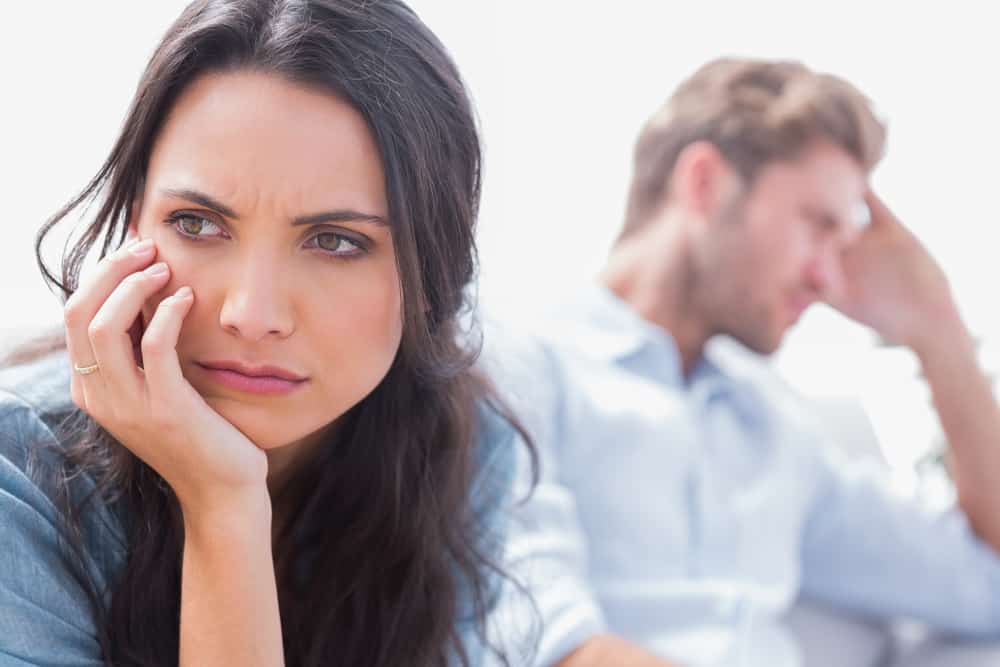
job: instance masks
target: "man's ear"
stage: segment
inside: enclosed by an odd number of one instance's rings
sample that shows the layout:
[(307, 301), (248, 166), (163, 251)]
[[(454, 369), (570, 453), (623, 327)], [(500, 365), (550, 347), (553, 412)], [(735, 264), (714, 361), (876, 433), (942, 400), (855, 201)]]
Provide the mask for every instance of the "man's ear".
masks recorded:
[(714, 220), (739, 187), (739, 180), (734, 169), (714, 144), (707, 141), (697, 141), (688, 145), (680, 152), (672, 174), (671, 184), (672, 196), (688, 214), (700, 219), (708, 221)]

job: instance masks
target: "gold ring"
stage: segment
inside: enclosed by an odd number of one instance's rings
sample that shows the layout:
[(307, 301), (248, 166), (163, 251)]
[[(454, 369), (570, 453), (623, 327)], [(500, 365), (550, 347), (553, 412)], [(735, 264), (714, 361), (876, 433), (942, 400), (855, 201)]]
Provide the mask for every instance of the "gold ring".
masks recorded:
[(74, 371), (81, 375), (86, 375), (95, 372), (99, 369), (99, 365), (95, 363), (95, 364), (87, 366), (82, 366), (74, 365)]

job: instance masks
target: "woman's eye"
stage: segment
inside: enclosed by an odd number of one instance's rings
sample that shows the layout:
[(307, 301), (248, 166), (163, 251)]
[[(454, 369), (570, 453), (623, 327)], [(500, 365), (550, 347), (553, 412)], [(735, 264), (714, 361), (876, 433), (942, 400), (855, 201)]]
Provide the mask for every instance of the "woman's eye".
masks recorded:
[[(367, 248), (360, 242), (341, 234), (330, 232), (323, 232), (314, 236), (306, 242), (307, 247), (318, 249), (329, 255), (341, 257), (351, 257), (367, 252)], [(226, 233), (216, 223), (196, 215), (185, 214), (172, 217), (166, 221), (183, 237), (194, 240), (226, 237)]]
[(188, 215), (173, 217), (172, 222), (179, 233), (186, 237), (201, 238), (221, 236), (222, 232), (218, 225), (210, 221), (200, 217)]
[(314, 236), (311, 242), (318, 248), (331, 254), (343, 256), (348, 255), (355, 255), (365, 251), (360, 244), (345, 236), (334, 233), (322, 233)]

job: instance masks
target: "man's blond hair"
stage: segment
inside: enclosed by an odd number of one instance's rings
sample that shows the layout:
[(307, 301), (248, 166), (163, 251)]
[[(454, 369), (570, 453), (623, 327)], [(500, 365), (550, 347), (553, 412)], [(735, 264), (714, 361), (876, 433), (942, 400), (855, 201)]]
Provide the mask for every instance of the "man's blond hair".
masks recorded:
[(706, 64), (680, 85), (664, 106), (646, 123), (635, 145), (634, 172), (628, 200), (623, 236), (642, 226), (665, 202), (672, 174), (679, 155), (686, 146), (697, 141), (708, 141), (716, 147), (750, 185), (761, 167), (772, 161), (794, 159), (816, 139), (825, 139), (844, 149), (868, 172), (878, 163), (884, 150), (886, 127), (875, 115), (869, 99), (850, 83), (833, 75), (818, 73), (797, 62), (775, 62), (745, 59), (719, 59)]

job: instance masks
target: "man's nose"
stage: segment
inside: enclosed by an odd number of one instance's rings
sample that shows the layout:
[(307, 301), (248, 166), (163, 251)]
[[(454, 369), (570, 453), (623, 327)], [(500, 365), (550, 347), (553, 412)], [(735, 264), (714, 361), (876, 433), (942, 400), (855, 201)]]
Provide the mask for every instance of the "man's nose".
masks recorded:
[(822, 297), (834, 297), (842, 293), (845, 284), (841, 249), (839, 245), (827, 242), (813, 257), (806, 268), (806, 280), (809, 287)]

